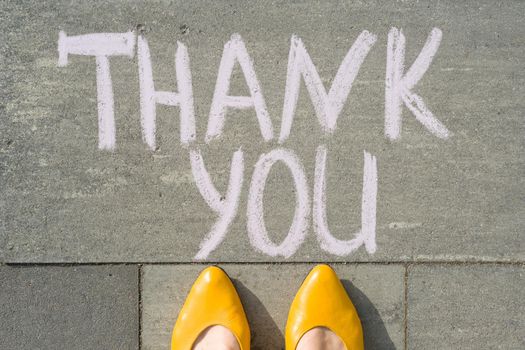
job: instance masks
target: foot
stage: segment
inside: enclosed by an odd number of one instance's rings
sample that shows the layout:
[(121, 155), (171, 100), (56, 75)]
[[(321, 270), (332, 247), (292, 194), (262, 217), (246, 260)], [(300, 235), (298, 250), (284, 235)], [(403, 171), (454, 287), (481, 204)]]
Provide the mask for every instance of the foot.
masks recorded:
[(201, 333), (195, 342), (193, 346), (192, 350), (240, 350), (239, 345), (235, 337), (231, 331), (227, 328), (223, 326), (217, 325), (208, 328)]
[(328, 329), (323, 327), (316, 327), (305, 333), (302, 337), (297, 345), (296, 350), (347, 350), (343, 343), (340, 339), (335, 333)]

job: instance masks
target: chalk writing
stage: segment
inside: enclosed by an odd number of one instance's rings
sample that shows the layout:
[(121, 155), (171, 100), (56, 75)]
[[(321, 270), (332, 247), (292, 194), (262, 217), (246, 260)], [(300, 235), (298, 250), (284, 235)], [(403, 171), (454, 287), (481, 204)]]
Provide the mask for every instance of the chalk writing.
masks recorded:
[[(198, 260), (207, 259), (226, 237), (230, 226), (237, 216), (243, 184), (245, 168), (243, 151), (239, 149), (232, 156), (227, 190), (223, 196), (215, 187), (207, 170), (200, 150), (197, 146), (192, 78), (188, 48), (178, 41), (175, 57), (175, 71), (177, 92), (155, 90), (151, 55), (147, 39), (142, 35), (136, 36), (133, 32), (121, 33), (101, 33), (72, 36), (60, 31), (58, 42), (58, 66), (68, 66), (68, 55), (86, 55), (96, 57), (98, 125), (98, 147), (102, 150), (115, 150), (116, 144), (113, 90), (110, 71), (109, 56), (133, 56), (137, 50), (140, 93), (140, 117), (143, 141), (150, 150), (156, 150), (156, 104), (178, 107), (180, 111), (180, 142), (188, 151), (192, 174), (198, 191), (217, 218), (210, 230), (204, 237), (194, 258)], [(378, 183), (377, 157), (364, 150), (361, 208), (361, 227), (350, 240), (341, 240), (334, 237), (330, 231), (327, 218), (326, 169), (328, 151), (326, 145), (320, 145), (316, 151), (313, 191), (309, 189), (308, 180), (300, 160), (293, 150), (281, 147), (261, 155), (255, 165), (248, 191), (247, 204), (247, 234), (254, 249), (269, 256), (289, 258), (297, 251), (307, 236), (311, 222), (321, 249), (337, 256), (349, 255), (363, 245), (369, 254), (376, 252), (376, 214)], [(329, 135), (336, 131), (338, 118), (350, 94), (352, 86), (362, 64), (377, 40), (377, 36), (364, 30), (358, 36), (341, 63), (328, 92), (302, 40), (296, 34), (291, 37), (280, 132), (277, 143), (284, 144), (291, 132), (300, 91), (301, 77), (304, 82), (322, 131)], [(435, 28), (431, 31), (421, 51), (409, 69), (404, 71), (405, 38), (401, 29), (392, 28), (387, 36), (385, 91), (385, 137), (396, 141), (401, 135), (403, 104), (432, 135), (445, 139), (452, 134), (432, 113), (421, 97), (412, 91), (426, 72), (438, 50), (442, 36), (441, 29)], [(241, 36), (234, 33), (225, 45), (219, 67), (204, 140), (208, 144), (221, 137), (228, 109), (254, 109), (261, 136), (267, 142), (274, 139), (274, 131), (261, 86), (256, 74), (254, 63)], [(273, 165), (281, 161), (291, 173), (295, 190), (295, 213), (287, 235), (279, 244), (269, 238), (264, 218), (264, 193), (268, 177)], [(237, 62), (250, 92), (247, 96), (229, 96), (231, 78)]]
[(423, 48), (411, 67), (403, 77), (405, 45), (405, 38), (401, 30), (393, 27), (388, 34), (387, 57), (387, 65), (385, 85), (385, 135), (389, 138), (394, 140), (400, 137), (401, 123), (401, 107), (403, 102), (414, 115), (416, 119), (428, 129), (433, 134), (441, 138), (448, 138), (449, 132), (447, 128), (438, 120), (433, 115), (424, 103), (421, 97), (411, 91), (411, 90), (422, 77), (428, 68), (440, 45), (442, 34), (441, 30), (434, 28), (428, 38)]
[(346, 241), (339, 240), (332, 236), (328, 227), (326, 209), (326, 168), (327, 150), (325, 146), (319, 146), (317, 150), (315, 172), (315, 177), (313, 207), (313, 217), (314, 229), (321, 248), (330, 253), (340, 256), (344, 256), (350, 254), (364, 244), (367, 252), (372, 253), (376, 252), (376, 242), (375, 238), (376, 222), (377, 172), (377, 162), (376, 157), (364, 150), (364, 163), (362, 193), (361, 226), (361, 230), (357, 233), (353, 239)]
[[(262, 137), (267, 141), (273, 139), (273, 129), (269, 115), (259, 82), (256, 76), (252, 61), (248, 54), (244, 43), (239, 34), (233, 34), (230, 41), (225, 44), (223, 54), (219, 68), (216, 86), (210, 110), (206, 140), (208, 143), (219, 136), (222, 132), (226, 112), (226, 108), (234, 108), (241, 109), (254, 108), (259, 122)], [(228, 96), (227, 94), (229, 89), (231, 76), (234, 67), (235, 61), (239, 62), (241, 69), (243, 73), (250, 92), (250, 96)]]
[(68, 54), (92, 56), (96, 56), (97, 102), (98, 107), (99, 147), (101, 149), (111, 150), (115, 148), (115, 126), (113, 93), (109, 61), (108, 57), (115, 56), (126, 56), (133, 57), (135, 44), (135, 36), (133, 32), (121, 33), (104, 33), (75, 36), (68, 37), (62, 30), (59, 35), (58, 49), (59, 53), (58, 66), (66, 66), (68, 63)]
[[(310, 206), (310, 201), (307, 182), (303, 167), (298, 158), (293, 151), (279, 148), (261, 156), (255, 166), (250, 187), (248, 198), (247, 221), (248, 235), (253, 246), (262, 252), (272, 256), (279, 256), (288, 257), (292, 256), (304, 240), (309, 226)], [(273, 164), (279, 161), (283, 162), (288, 168), (292, 175), (294, 183), (296, 195), (296, 205), (294, 217), (289, 231), (287, 236), (280, 245), (273, 244), (268, 236), (263, 217), (263, 196), (266, 180)]]
[(177, 82), (179, 93), (160, 91), (155, 91), (154, 86), (150, 53), (149, 47), (147, 41), (143, 36), (138, 36), (138, 53), (139, 78), (140, 86), (140, 106), (142, 133), (144, 142), (148, 145), (151, 150), (155, 150), (156, 146), (156, 104), (180, 107), (180, 142), (185, 146), (196, 139), (193, 93), (189, 56), (186, 46), (179, 42), (176, 54), (175, 63)]
[(219, 218), (200, 245), (200, 249), (194, 258), (199, 259), (205, 259), (221, 242), (224, 239), (230, 224), (236, 216), (243, 182), (244, 165), (243, 152), (240, 150), (234, 153), (231, 165), (230, 175), (228, 187), (226, 195), (223, 197), (215, 188), (208, 173), (205, 168), (201, 154), (199, 150), (190, 150), (190, 159), (192, 171), (198, 190), (206, 202), (214, 212), (218, 214)]
[(340, 66), (328, 93), (327, 94), (321, 79), (301, 39), (296, 36), (292, 36), (289, 56), (287, 77), (284, 101), (283, 114), (279, 142), (283, 143), (289, 136), (299, 95), (300, 77), (302, 76), (313, 104), (321, 128), (328, 133), (334, 133), (338, 117), (352, 88), (352, 84), (360, 68), (370, 49), (376, 40), (376, 36), (364, 30), (348, 52)]

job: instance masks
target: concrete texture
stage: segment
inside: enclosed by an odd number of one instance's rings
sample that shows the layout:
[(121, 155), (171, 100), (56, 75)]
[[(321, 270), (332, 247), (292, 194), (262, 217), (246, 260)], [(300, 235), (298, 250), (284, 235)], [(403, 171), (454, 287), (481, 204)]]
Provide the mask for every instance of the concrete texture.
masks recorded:
[(409, 269), (408, 280), (408, 349), (488, 349), (497, 349), (516, 350), (525, 348), (525, 307), (523, 301), (525, 297), (525, 268), (521, 266), (503, 266), (495, 265), (473, 266), (453, 266), (434, 265), (430, 266), (415, 266)]
[[(0, 2), (0, 349), (139, 349), (139, 319), (142, 315), (142, 349), (167, 349), (172, 326), (193, 280), (206, 263), (222, 262), (239, 289), (252, 324), (254, 349), (282, 349), (286, 312), (296, 290), (313, 262), (334, 262), (363, 319), (367, 349), (523, 349), (523, 274), (525, 230), (524, 119), (525, 101), (525, 1), (464, 0), (321, 0), (273, 1), (255, 0), (151, 1), (133, 0), (9, 0)], [(148, 150), (141, 137), (137, 58), (110, 57), (115, 105), (116, 151), (98, 150), (95, 58), (70, 55), (68, 66), (58, 68), (58, 31), (73, 35), (107, 32), (141, 32), (149, 42), (156, 90), (176, 91), (174, 60), (177, 40), (187, 45), (190, 56), (196, 115), (196, 144), (214, 183), (222, 195), (226, 190), (232, 153), (242, 147), (245, 161), (244, 181), (238, 213), (225, 238), (204, 264), (192, 265), (201, 242), (217, 218), (198, 192), (191, 170), (188, 150), (179, 144), (179, 108), (157, 107), (157, 150)], [(323, 252), (310, 225), (307, 239), (288, 260), (255, 251), (247, 236), (247, 196), (255, 164), (260, 155), (281, 147), (294, 151), (302, 163), (312, 195), (316, 147), (327, 147), (327, 221), (337, 239), (350, 239), (359, 230), (364, 149), (377, 157), (378, 173), (377, 218), (377, 251), (371, 255), (362, 248), (346, 257)], [(253, 110), (228, 111), (223, 137), (206, 144), (204, 140), (222, 49), (233, 33), (241, 34), (255, 66), (276, 136), (280, 129), (291, 35), (302, 38), (325, 86), (329, 87), (344, 56), (363, 29), (377, 34), (377, 40), (361, 67), (332, 137), (323, 134), (303, 83), (290, 136), (283, 144), (262, 139)], [(453, 135), (445, 141), (434, 136), (403, 106), (401, 139), (389, 142), (384, 133), (387, 34), (392, 27), (402, 28), (406, 41), (406, 67), (411, 66), (434, 26), (444, 33), (434, 61), (413, 90)], [(281, 163), (272, 168), (264, 195), (264, 217), (271, 241), (281, 243), (292, 221), (295, 195), (289, 171)], [(231, 95), (247, 95), (247, 89), (237, 66), (232, 80)], [(137, 273), (143, 263), (141, 291)]]
[(88, 350), (112, 349), (117, 350), (129, 350), (138, 349), (138, 268), (134, 266), (93, 266), (61, 267), (53, 266), (31, 267), (20, 267), (0, 266), (0, 348), (13, 350), (24, 349), (59, 350), (63, 349)]
[[(284, 349), (284, 331), (289, 307), (297, 290), (313, 265), (300, 264), (288, 265), (228, 265), (222, 266), (232, 279), (239, 293), (249, 320), (251, 329), (253, 350)], [(402, 349), (404, 342), (403, 322), (404, 318), (404, 268), (398, 265), (374, 266), (337, 265), (335, 268), (356, 306), (364, 327), (366, 349)], [(179, 311), (195, 279), (204, 267), (200, 265), (179, 265), (175, 266), (144, 266), (142, 285), (142, 350), (159, 350), (167, 349), (171, 339), (171, 332)]]
[[(0, 89), (0, 262), (190, 262), (216, 218), (197, 191), (189, 168), (188, 151), (179, 145), (177, 108), (158, 107), (158, 150), (150, 152), (140, 138), (137, 59), (111, 58), (117, 130), (117, 150), (112, 153), (97, 150), (95, 58), (71, 56), (68, 67), (57, 68), (57, 45), (59, 29), (71, 35), (99, 32), (122, 32), (141, 27), (150, 43), (157, 89), (175, 90), (173, 60), (176, 40), (186, 43), (190, 53), (197, 117), (197, 139), (213, 181), (224, 192), (232, 153), (242, 146), (246, 163), (245, 184), (238, 214), (224, 242), (210, 256), (209, 261), (281, 261), (253, 250), (246, 235), (246, 195), (253, 167), (260, 154), (278, 147), (277, 141), (263, 142), (252, 110), (229, 113), (223, 138), (205, 146), (203, 139), (223, 45), (235, 31), (241, 34), (253, 59), (276, 132), (279, 132), (290, 38), (294, 32), (302, 38), (326, 85), (330, 83), (341, 61), (358, 34), (365, 29), (378, 35), (378, 39), (362, 66), (333, 137), (323, 137), (303, 85), (291, 136), (283, 146), (296, 152), (304, 164), (311, 187), (316, 146), (326, 144), (328, 148), (328, 221), (336, 237), (348, 240), (359, 227), (363, 149), (377, 155), (379, 176), (377, 220), (377, 252), (371, 256), (362, 249), (341, 259), (321, 251), (311, 231), (305, 243), (290, 260), (303, 261), (343, 260), (350, 261), (523, 261), (524, 252), (518, 243), (524, 241), (523, 112), (524, 108), (525, 2), (521, 1), (352, 1), (190, 1), (3, 1), (0, 6)], [(434, 61), (415, 89), (438, 119), (454, 133), (446, 142), (431, 135), (404, 106), (402, 136), (396, 143), (384, 137), (384, 86), (387, 32), (393, 26), (402, 27), (407, 39), (406, 66), (412, 63), (433, 27), (442, 28), (443, 40)], [(290, 177), (285, 168), (278, 165), (271, 174), (265, 195), (265, 219), (273, 241), (281, 242), (294, 214)], [(236, 73), (231, 94), (246, 94), (241, 74)]]

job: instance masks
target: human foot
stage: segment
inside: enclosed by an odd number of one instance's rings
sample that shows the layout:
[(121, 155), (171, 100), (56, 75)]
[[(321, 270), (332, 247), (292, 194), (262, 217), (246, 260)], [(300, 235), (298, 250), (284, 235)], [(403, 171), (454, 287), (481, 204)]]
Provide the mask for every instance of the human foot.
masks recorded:
[(223, 326), (217, 325), (208, 328), (201, 333), (195, 342), (193, 346), (192, 350), (240, 350), (240, 348), (236, 338), (230, 330)]
[(344, 350), (346, 349), (343, 343), (339, 337), (333, 332), (327, 328), (321, 327), (316, 327), (305, 333), (300, 340), (297, 346), (296, 350)]

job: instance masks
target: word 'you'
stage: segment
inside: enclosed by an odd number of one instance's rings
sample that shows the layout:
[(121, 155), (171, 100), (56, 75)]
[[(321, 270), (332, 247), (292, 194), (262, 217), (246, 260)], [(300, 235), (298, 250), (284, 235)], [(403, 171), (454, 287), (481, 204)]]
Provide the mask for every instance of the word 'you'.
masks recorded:
[[(58, 41), (59, 67), (67, 66), (69, 55), (95, 56), (96, 62), (98, 125), (98, 148), (104, 150), (114, 150), (116, 146), (116, 135), (114, 111), (114, 99), (109, 60), (113, 56), (137, 57), (140, 93), (140, 117), (143, 140), (149, 149), (156, 150), (156, 106), (163, 105), (178, 107), (180, 112), (180, 143), (188, 148), (192, 173), (200, 194), (218, 218), (201, 243), (195, 259), (206, 259), (226, 237), (229, 227), (237, 215), (244, 178), (244, 156), (241, 149), (232, 155), (228, 188), (224, 196), (216, 189), (206, 168), (200, 151), (194, 144), (196, 132), (192, 78), (188, 48), (178, 41), (175, 57), (175, 77), (178, 92), (156, 90), (153, 77), (150, 49), (146, 38), (133, 32), (119, 33), (98, 33), (70, 36), (61, 30)], [(312, 195), (308, 188), (308, 182), (301, 161), (292, 150), (280, 147), (260, 156), (253, 171), (247, 202), (247, 230), (250, 241), (255, 249), (270, 256), (292, 257), (306, 237), (311, 221), (321, 249), (339, 256), (349, 255), (363, 245), (369, 254), (376, 252), (376, 204), (378, 175), (376, 157), (364, 150), (361, 220), (361, 228), (351, 240), (339, 240), (331, 234), (328, 226), (326, 208), (326, 173), (327, 149), (323, 144), (317, 148)], [(334, 134), (338, 120), (361, 66), (377, 39), (376, 35), (364, 30), (349, 49), (327, 91), (302, 40), (296, 34), (291, 37), (280, 131), (277, 140), (281, 145), (287, 140), (291, 132), (302, 79), (312, 102), (319, 125), (326, 134)], [(388, 34), (386, 61), (384, 131), (387, 138), (395, 140), (400, 137), (402, 121), (402, 106), (406, 107), (429, 132), (445, 140), (452, 133), (429, 111), (423, 99), (412, 90), (428, 69), (440, 45), (442, 33), (437, 27), (432, 30), (419, 54), (409, 69), (405, 71), (405, 37), (400, 29), (392, 28)], [(234, 33), (225, 45), (219, 67), (204, 140), (208, 144), (222, 135), (228, 109), (254, 109), (262, 139), (266, 141), (274, 140), (274, 130), (253, 62), (240, 35)], [(283, 162), (292, 175), (296, 198), (295, 213), (287, 237), (279, 244), (272, 242), (266, 229), (263, 212), (263, 195), (267, 178), (275, 162)], [(235, 64), (239, 64), (249, 91), (247, 96), (229, 96), (230, 84)]]

